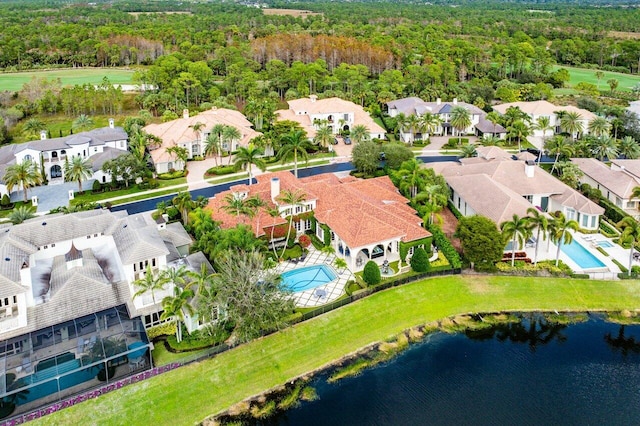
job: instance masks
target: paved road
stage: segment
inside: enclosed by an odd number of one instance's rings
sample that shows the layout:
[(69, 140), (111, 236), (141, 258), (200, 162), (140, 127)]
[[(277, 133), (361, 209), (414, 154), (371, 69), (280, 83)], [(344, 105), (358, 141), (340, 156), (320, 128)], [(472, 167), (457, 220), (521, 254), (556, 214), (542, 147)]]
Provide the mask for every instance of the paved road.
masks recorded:
[[(133, 214), (156, 209), (157, 202), (166, 201), (170, 201), (176, 194), (162, 196), (148, 199), (119, 205), (112, 207), (112, 211), (119, 211), (126, 210), (129, 214)], [(348, 161), (343, 163), (338, 163), (301, 169), (298, 172), (299, 177), (306, 177), (324, 173), (333, 173), (353, 170), (353, 165)], [(227, 190), (232, 186), (237, 184), (247, 182), (244, 178), (238, 181), (231, 182), (215, 185), (205, 188), (190, 191), (193, 198), (200, 196), (210, 198), (223, 191)], [(457, 161), (457, 156), (448, 156), (439, 155), (435, 156), (423, 156), (418, 158), (426, 163), (442, 161)]]

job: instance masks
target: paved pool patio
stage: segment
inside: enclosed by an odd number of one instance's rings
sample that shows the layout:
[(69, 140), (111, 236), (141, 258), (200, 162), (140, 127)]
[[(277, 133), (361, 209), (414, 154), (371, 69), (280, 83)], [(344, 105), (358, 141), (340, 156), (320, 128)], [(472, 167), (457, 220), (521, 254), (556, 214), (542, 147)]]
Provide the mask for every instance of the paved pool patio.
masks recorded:
[(276, 267), (275, 272), (279, 274), (299, 268), (316, 265), (328, 265), (335, 271), (338, 277), (336, 280), (330, 282), (311, 289), (292, 293), (296, 306), (300, 308), (321, 306), (337, 299), (345, 293), (345, 286), (348, 280), (354, 279), (352, 272), (346, 268), (336, 268), (334, 264), (335, 255), (317, 250), (312, 246), (310, 246), (305, 260), (297, 263), (289, 261), (285, 261), (281, 263)]

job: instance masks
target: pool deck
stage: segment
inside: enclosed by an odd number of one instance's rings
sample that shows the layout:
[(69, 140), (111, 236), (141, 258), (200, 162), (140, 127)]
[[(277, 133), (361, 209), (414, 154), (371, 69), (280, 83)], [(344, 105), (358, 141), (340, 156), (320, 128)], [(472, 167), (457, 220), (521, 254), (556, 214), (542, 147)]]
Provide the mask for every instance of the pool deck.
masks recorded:
[[(293, 293), (294, 300), (297, 307), (315, 307), (324, 305), (337, 299), (346, 292), (344, 290), (347, 281), (354, 279), (351, 271), (346, 268), (336, 268), (333, 263), (336, 258), (335, 254), (330, 254), (322, 252), (310, 246), (306, 259), (302, 262), (295, 263), (288, 261), (283, 262), (276, 267), (276, 273), (280, 274), (295, 269), (309, 266), (325, 264), (331, 267), (338, 275), (338, 279), (311, 289), (306, 290)], [(324, 290), (324, 295), (320, 298), (315, 291)]]
[[(628, 266), (630, 251), (613, 242), (612, 239), (598, 233), (592, 234), (572, 233), (574, 241), (582, 246), (605, 265), (605, 267), (583, 269), (572, 260), (568, 255), (561, 250), (560, 253), (560, 259), (577, 273), (586, 273), (593, 279), (616, 279), (620, 269), (611, 259), (615, 259), (627, 268)], [(553, 242), (549, 243), (548, 240), (541, 240), (538, 254), (538, 261), (545, 260), (555, 260), (557, 247)], [(609, 256), (607, 257), (597, 250), (597, 242), (608, 241), (613, 247), (601, 247)], [(535, 247), (528, 247), (524, 249), (529, 257), (533, 260), (535, 253)], [(640, 262), (634, 261), (633, 265), (640, 265)]]

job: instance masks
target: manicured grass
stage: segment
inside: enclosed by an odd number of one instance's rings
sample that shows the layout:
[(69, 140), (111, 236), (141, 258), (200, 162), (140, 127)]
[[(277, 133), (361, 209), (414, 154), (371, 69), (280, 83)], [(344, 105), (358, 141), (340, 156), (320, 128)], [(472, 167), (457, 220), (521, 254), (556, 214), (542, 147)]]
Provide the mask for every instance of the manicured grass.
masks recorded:
[(151, 193), (143, 193), (140, 195), (134, 196), (112, 201), (112, 205), (117, 205), (146, 199), (160, 197), (166, 195), (177, 193), (188, 190), (188, 186), (186, 185), (180, 187)]
[[(618, 80), (619, 84), (617, 90), (622, 91), (630, 91), (633, 86), (640, 82), (640, 75), (635, 75), (603, 71), (604, 76), (600, 81), (599, 90), (610, 90), (607, 81), (613, 78)], [(595, 74), (597, 70), (563, 66), (555, 66), (554, 70), (560, 68), (564, 68), (568, 70), (570, 75), (569, 85), (572, 87), (582, 81), (598, 86), (598, 80)]]
[[(107, 191), (95, 193), (88, 191), (82, 194), (77, 194), (72, 202), (73, 205), (83, 202), (98, 202), (102, 200), (110, 199), (116, 197), (139, 193), (147, 190), (142, 190), (136, 185), (131, 185), (130, 187), (112, 191)], [(177, 185), (186, 185), (186, 178), (180, 178), (165, 180), (156, 180), (159, 184), (159, 188), (164, 188)], [(165, 191), (156, 191), (158, 192), (144, 193), (141, 195), (129, 198), (127, 200), (151, 198), (161, 195)], [(173, 189), (167, 193), (175, 192), (179, 192), (179, 189)]]
[(190, 365), (66, 409), (39, 421), (48, 424), (125, 424), (129, 425), (172, 424), (178, 419), (181, 424), (197, 423), (243, 399), (325, 365), (373, 342), (389, 338), (408, 328), (460, 313), (539, 310), (578, 311), (640, 309), (640, 281), (609, 282), (569, 279), (547, 278), (472, 276), (452, 276), (426, 280), (384, 291), (324, 315), (224, 353), (210, 360)]
[(33, 77), (51, 80), (60, 79), (63, 85), (81, 85), (87, 83), (96, 85), (101, 83), (104, 77), (108, 77), (111, 83), (122, 84), (132, 84), (133, 70), (116, 69), (108, 68), (79, 68), (74, 69), (64, 69), (48, 71), (33, 71), (13, 73), (0, 73), (0, 86), (3, 90), (16, 91), (20, 90), (24, 84), (30, 81)]

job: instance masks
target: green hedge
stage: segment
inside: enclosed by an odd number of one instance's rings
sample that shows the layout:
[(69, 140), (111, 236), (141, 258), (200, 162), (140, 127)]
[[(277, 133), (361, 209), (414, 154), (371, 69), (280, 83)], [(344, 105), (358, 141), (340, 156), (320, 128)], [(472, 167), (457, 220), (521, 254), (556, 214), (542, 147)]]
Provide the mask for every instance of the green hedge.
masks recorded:
[(320, 224), (321, 228), (323, 229), (324, 235), (324, 244), (325, 246), (329, 246), (331, 243), (331, 232), (330, 227), (324, 224)]
[(430, 252), (431, 250), (432, 237), (427, 237), (412, 241), (406, 243), (401, 241), (399, 244), (399, 251), (400, 257), (402, 262), (406, 262), (406, 258), (408, 254), (409, 249), (412, 247), (423, 246), (427, 252)]
[(172, 321), (148, 328), (147, 331), (148, 338), (151, 340), (155, 339), (157, 337), (166, 335), (167, 336), (171, 335), (175, 335), (176, 331), (176, 322)]
[(605, 216), (615, 223), (619, 222), (623, 219), (628, 216), (624, 211), (615, 205), (605, 198), (601, 198), (598, 202), (599, 205), (605, 209)]
[(460, 220), (462, 217), (462, 215), (460, 211), (456, 208), (451, 200), (449, 200), (447, 201), (448, 207), (457, 219)]
[(617, 232), (616, 231), (614, 227), (610, 224), (603, 218), (602, 217), (599, 225), (601, 233), (607, 237), (612, 238), (617, 237), (619, 233)]
[(429, 230), (433, 235), (433, 240), (435, 244), (439, 249), (445, 256), (453, 269), (457, 269), (462, 267), (462, 263), (459, 255), (451, 243), (446, 237), (440, 228), (432, 225)]
[(159, 174), (157, 178), (161, 180), (169, 180), (184, 177), (185, 175), (185, 171), (181, 170), (177, 170), (177, 171)]
[(233, 164), (228, 166), (219, 166), (208, 169), (206, 173), (208, 175), (217, 175), (217, 176), (229, 174), (234, 173), (236, 172), (236, 168)]
[(627, 273), (629, 271), (628, 268), (623, 265), (617, 260), (614, 257), (612, 260), (620, 269), (623, 273)]

